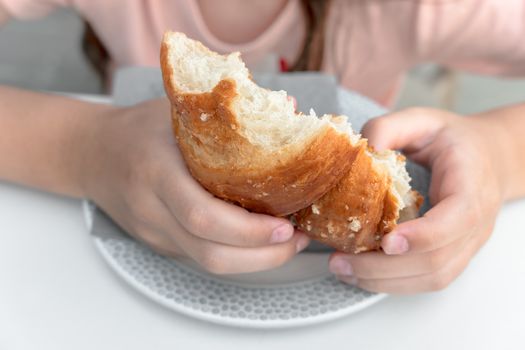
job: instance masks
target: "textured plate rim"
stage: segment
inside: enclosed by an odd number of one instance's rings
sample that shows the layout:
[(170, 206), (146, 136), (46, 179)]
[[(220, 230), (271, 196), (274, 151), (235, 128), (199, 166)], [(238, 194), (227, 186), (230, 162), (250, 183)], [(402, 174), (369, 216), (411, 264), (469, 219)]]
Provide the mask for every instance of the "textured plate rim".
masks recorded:
[[(266, 329), (280, 329), (305, 326), (335, 320), (360, 311), (371, 306), (387, 297), (389, 295), (380, 293), (372, 296), (353, 305), (313, 316), (302, 318), (291, 318), (287, 320), (254, 320), (246, 318), (236, 318), (225, 316), (216, 315), (179, 304), (154, 292), (139, 282), (130, 274), (123, 269), (120, 265), (107, 251), (104, 244), (101, 239), (95, 236), (91, 235), (97, 250), (106, 262), (116, 274), (131, 286), (145, 296), (167, 308), (193, 318), (217, 324), (243, 328)], [(91, 232), (93, 217), (91, 205), (87, 200), (82, 200), (82, 207), (85, 223), (90, 233)]]

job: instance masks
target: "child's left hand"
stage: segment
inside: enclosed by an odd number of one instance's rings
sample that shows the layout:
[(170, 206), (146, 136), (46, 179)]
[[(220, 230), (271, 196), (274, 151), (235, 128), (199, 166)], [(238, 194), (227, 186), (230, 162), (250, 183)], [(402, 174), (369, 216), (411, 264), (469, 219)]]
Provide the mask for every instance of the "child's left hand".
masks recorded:
[(460, 117), (448, 112), (430, 109), (414, 108), (374, 119), (365, 126), (363, 133), (377, 149), (401, 149), (411, 159), (430, 168), (432, 175), (429, 193), (432, 209), (422, 217), (399, 224), (395, 230), (384, 237), (382, 243), (383, 252), (373, 252), (356, 255), (334, 253), (330, 260), (330, 270), (342, 280), (371, 291), (393, 293), (412, 293), (440, 290), (449, 285), (466, 267), (471, 259), (490, 236), (499, 210), (507, 191), (504, 171), (506, 164), (504, 148), (507, 142), (505, 133), (496, 120), (480, 117)]

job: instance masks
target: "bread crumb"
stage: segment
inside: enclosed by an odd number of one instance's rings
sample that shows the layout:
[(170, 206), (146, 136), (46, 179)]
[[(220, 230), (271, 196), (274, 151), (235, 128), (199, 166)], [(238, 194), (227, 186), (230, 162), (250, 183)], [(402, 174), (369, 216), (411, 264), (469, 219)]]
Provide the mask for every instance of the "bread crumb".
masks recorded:
[(313, 214), (318, 215), (320, 214), (320, 211), (318, 206), (314, 204), (311, 206), (312, 212)]
[(178, 102), (181, 103), (183, 102), (183, 97), (182, 96), (178, 96), (177, 99)]
[(206, 121), (208, 120), (209, 116), (207, 113), (201, 113), (200, 117), (201, 121), (205, 122)]
[(364, 246), (359, 246), (361, 247), (357, 247), (354, 251), (355, 254), (357, 254), (361, 252), (365, 251), (368, 249)]
[(354, 233), (350, 233), (347, 237), (349, 239), (354, 239), (355, 238), (355, 234)]
[(307, 224), (309, 225), (306, 225), (306, 229), (307, 231), (311, 231), (311, 227), (312, 229), (311, 225)]
[(335, 227), (332, 221), (329, 221), (327, 225), (328, 232), (331, 234), (334, 234), (336, 230), (335, 231)]
[(322, 232), (321, 234), (320, 232), (320, 237), (323, 238), (327, 238), (328, 237), (326, 233)]
[(291, 186), (292, 188), (296, 188), (298, 186), (296, 184), (292, 184)]
[(271, 180), (272, 178), (272, 176), (268, 176), (268, 178), (266, 180), (267, 182)]
[(381, 236), (379, 235), (375, 235), (374, 237), (375, 241), (379, 241), (381, 238)]
[(348, 210), (349, 210), (349, 206), (347, 205), (345, 205), (345, 209)]
[(356, 232), (358, 232), (362, 227), (360, 222), (358, 218), (352, 216), (347, 219), (349, 222), (348, 227), (351, 231)]
[(231, 124), (231, 128), (232, 130), (236, 130), (236, 125), (235, 124)]
[(264, 196), (268, 196), (269, 194), (265, 192), (262, 192), (263, 197)]
[(250, 184), (254, 183), (253, 182), (251, 179), (247, 179), (247, 183)]

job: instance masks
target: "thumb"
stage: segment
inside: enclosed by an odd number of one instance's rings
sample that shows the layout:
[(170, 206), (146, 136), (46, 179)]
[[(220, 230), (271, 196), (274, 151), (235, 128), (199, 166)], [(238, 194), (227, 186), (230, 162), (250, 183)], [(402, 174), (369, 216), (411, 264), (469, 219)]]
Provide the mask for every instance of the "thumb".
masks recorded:
[(410, 152), (420, 149), (430, 142), (435, 134), (444, 127), (449, 116), (447, 112), (438, 110), (423, 108), (412, 108), (388, 114), (372, 119), (365, 124), (362, 130), (363, 135), (376, 150), (393, 149), (403, 150)]

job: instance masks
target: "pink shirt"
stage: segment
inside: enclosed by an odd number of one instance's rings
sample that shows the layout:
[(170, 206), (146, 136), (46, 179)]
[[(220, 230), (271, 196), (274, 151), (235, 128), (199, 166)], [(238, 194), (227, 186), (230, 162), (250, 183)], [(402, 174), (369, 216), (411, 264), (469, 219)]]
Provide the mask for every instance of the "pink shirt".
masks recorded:
[[(474, 72), (501, 75), (524, 75), (525, 68), (525, 0), (431, 0), (423, 1), (399, 0), (333, 0), (329, 13), (322, 70), (337, 77), (342, 85), (359, 92), (385, 105), (393, 101), (404, 73), (415, 64), (431, 61)], [(13, 17), (22, 19), (43, 16), (58, 6), (71, 6), (90, 22), (108, 49), (117, 66), (135, 65), (158, 66), (159, 45), (163, 32), (167, 30), (181, 31), (219, 52), (241, 51), (248, 66), (257, 65), (269, 52), (292, 63), (299, 53), (305, 34), (305, 23), (298, 0), (290, 0), (270, 26), (252, 41), (240, 44), (232, 44), (219, 40), (207, 27), (196, 0), (175, 0), (169, 1), (147, 0), (0, 0), (2, 4)]]

